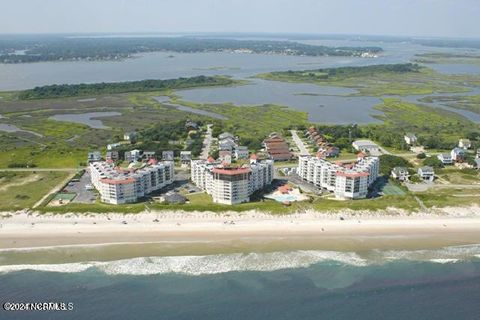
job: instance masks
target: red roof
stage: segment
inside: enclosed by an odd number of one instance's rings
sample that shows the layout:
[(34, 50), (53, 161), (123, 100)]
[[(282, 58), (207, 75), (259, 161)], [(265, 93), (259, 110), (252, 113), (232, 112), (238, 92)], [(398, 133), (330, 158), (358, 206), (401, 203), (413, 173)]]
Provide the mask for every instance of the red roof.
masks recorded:
[(128, 184), (136, 182), (134, 181), (136, 180), (132, 178), (128, 178), (126, 179), (121, 180), (109, 179), (101, 179), (100, 181), (103, 183), (118, 185), (119, 184)]
[(289, 191), (293, 190), (292, 187), (291, 187), (287, 185), (282, 185), (284, 186), (280, 186), (278, 189), (278, 191), (284, 194), (288, 193)]
[(153, 159), (149, 159), (148, 164), (150, 165), (154, 165), (158, 164), (158, 161), (156, 159), (152, 158)]
[(211, 163), (215, 162), (215, 159), (211, 156), (209, 156), (207, 160), (207, 162)]
[(257, 158), (259, 157), (255, 154), (251, 154), (250, 157), (250, 159), (255, 160), (259, 159)]
[(286, 142), (285, 141), (283, 138), (278, 137), (271, 137), (273, 138), (269, 138), (263, 141), (267, 144), (270, 143)]
[(215, 168), (211, 171), (214, 173), (229, 175), (238, 175), (247, 173), (251, 172), (251, 169), (249, 168), (237, 168), (225, 169), (219, 168)]
[(368, 177), (369, 175), (369, 173), (367, 172), (353, 172), (349, 173), (347, 172), (337, 171), (337, 176), (348, 177), (352, 178), (361, 177)]

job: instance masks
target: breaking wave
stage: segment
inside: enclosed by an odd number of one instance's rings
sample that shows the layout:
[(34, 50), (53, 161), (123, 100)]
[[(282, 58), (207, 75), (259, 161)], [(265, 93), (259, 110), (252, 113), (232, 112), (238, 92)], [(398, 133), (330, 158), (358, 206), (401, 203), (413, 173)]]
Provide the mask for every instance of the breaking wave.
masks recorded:
[(241, 272), (250, 271), (265, 272), (309, 267), (321, 263), (332, 265), (362, 267), (375, 264), (382, 264), (401, 260), (427, 262), (441, 264), (456, 263), (473, 259), (480, 259), (480, 245), (449, 247), (435, 250), (387, 251), (374, 250), (362, 255), (351, 252), (323, 251), (295, 251), (289, 252), (217, 254), (218, 255), (190, 256), (144, 257), (102, 262), (94, 261), (74, 263), (54, 264), (38, 264), (8, 265), (0, 266), (0, 273), (5, 273), (28, 270), (48, 272), (73, 273), (83, 272), (91, 269), (99, 271), (109, 275), (144, 275), (167, 274), (179, 274), (195, 276), (217, 274), (231, 272)]
[(148, 275), (173, 273), (189, 275), (203, 275), (223, 273), (235, 271), (273, 271), (285, 269), (305, 268), (323, 261), (329, 261), (347, 265), (364, 266), (368, 262), (354, 253), (350, 253), (327, 251), (295, 251), (293, 252), (255, 253), (241, 254), (224, 254), (201, 256), (144, 257), (104, 262), (85, 262), (79, 263), (28, 265), (10, 265), (0, 266), (0, 273), (28, 270), (71, 273), (84, 271), (93, 268), (110, 275)]

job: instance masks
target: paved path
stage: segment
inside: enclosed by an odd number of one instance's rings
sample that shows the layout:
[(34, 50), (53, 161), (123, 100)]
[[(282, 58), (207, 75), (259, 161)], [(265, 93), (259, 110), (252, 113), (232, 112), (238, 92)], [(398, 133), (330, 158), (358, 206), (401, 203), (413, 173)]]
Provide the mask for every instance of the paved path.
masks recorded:
[(292, 135), (292, 138), (300, 152), (300, 155), (310, 155), (310, 153), (305, 145), (301, 139), (298, 135), (296, 130), (290, 130)]
[(416, 196), (414, 196), (415, 201), (416, 200), (420, 207), (423, 212), (428, 212), (428, 209), (422, 201)]
[(212, 143), (212, 124), (208, 124), (207, 126), (207, 130), (203, 144), (202, 153), (201, 151), (200, 159), (206, 160), (208, 158), (210, 151)]

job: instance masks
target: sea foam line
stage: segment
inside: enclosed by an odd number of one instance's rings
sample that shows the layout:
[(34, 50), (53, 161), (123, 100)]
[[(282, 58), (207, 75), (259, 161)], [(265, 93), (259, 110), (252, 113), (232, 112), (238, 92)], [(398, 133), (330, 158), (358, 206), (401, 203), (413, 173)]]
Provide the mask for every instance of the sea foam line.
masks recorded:
[(109, 275), (148, 275), (173, 273), (189, 275), (200, 275), (215, 274), (238, 271), (272, 271), (297, 268), (306, 268), (314, 264), (324, 261), (329, 261), (346, 265), (363, 266), (367, 265), (366, 261), (354, 253), (349, 253), (329, 251), (296, 251), (292, 252), (284, 252), (236, 254), (224, 254), (201, 256), (144, 257), (104, 262), (93, 261), (89, 262), (58, 264), (24, 265), (10, 265), (0, 266), (0, 273), (4, 273), (28, 270), (51, 272), (74, 273), (81, 272), (94, 268)]
[(374, 264), (382, 264), (402, 260), (436, 263), (455, 263), (467, 260), (480, 258), (480, 245), (467, 245), (430, 250), (394, 251), (390, 250), (384, 251), (377, 250), (368, 255), (368, 258), (364, 258), (353, 252), (323, 251), (296, 251), (286, 252), (218, 254), (214, 255), (194, 256), (143, 257), (103, 262), (98, 261), (58, 264), (36, 264), (8, 265), (0, 266), (0, 273), (5, 273), (28, 270), (48, 272), (73, 273), (83, 272), (90, 269), (94, 269), (109, 275), (132, 275), (181, 274), (194, 276), (232, 272), (253, 271), (263, 272), (300, 268), (306, 268), (322, 262), (328, 262), (340, 265), (362, 267)]

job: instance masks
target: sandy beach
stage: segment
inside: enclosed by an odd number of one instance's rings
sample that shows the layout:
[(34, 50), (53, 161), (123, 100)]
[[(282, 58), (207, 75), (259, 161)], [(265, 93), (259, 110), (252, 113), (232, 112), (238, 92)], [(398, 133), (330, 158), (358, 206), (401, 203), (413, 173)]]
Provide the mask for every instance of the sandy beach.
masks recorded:
[(299, 249), (314, 244), (323, 249), (368, 249), (380, 247), (385, 248), (417, 248), (480, 243), (480, 207), (470, 207), (468, 208), (446, 208), (428, 213), (417, 213), (413, 214), (393, 209), (383, 212), (363, 212), (347, 211), (340, 213), (307, 212), (290, 215), (273, 215), (252, 211), (241, 213), (228, 212), (221, 214), (198, 212), (155, 212), (135, 214), (86, 214), (42, 215), (35, 213), (2, 213), (0, 221), (0, 249), (45, 247), (56, 246), (170, 242), (184, 242), (193, 243), (210, 242), (225, 243), (235, 241), (254, 242), (279, 240), (285, 246), (292, 246)]

